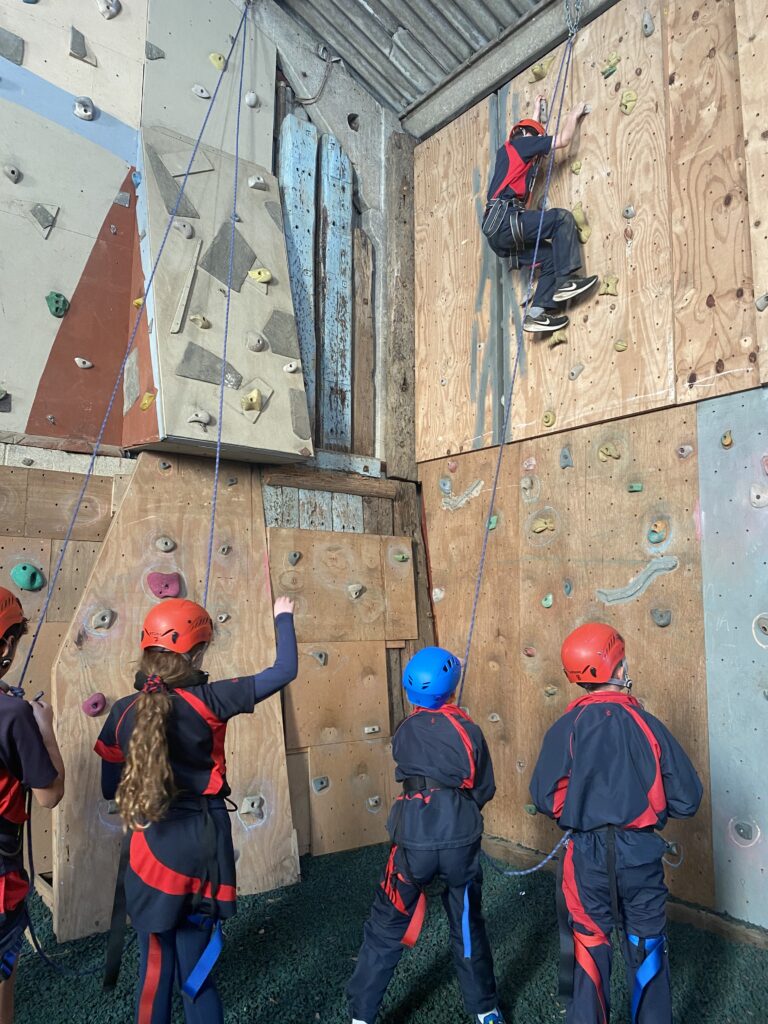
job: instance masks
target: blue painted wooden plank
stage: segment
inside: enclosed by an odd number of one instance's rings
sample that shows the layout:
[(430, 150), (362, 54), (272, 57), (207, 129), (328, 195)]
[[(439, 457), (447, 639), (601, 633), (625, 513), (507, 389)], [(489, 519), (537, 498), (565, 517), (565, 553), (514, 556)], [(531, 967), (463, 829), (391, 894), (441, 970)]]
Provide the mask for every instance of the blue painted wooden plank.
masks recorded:
[(290, 280), (310, 421), (314, 431), (317, 386), (316, 373), (317, 350), (315, 308), (315, 254), (317, 151), (318, 137), (316, 128), (308, 122), (300, 121), (290, 113), (284, 118), (280, 132), (278, 176), (282, 192), (285, 236)]
[(320, 199), (318, 237), (319, 241), (319, 312), (321, 369), (319, 395), (320, 447), (345, 451), (351, 450), (352, 440), (352, 174), (349, 159), (334, 136), (323, 135), (320, 145)]
[[(702, 539), (701, 545), (703, 586), (716, 909), (761, 927), (768, 927), (768, 888), (764, 882), (768, 869), (768, 824), (761, 767), (765, 762), (768, 671), (768, 591), (765, 563), (768, 534), (768, 507), (753, 507), (749, 495), (753, 483), (763, 495), (768, 484), (763, 458), (768, 455), (768, 392), (758, 389), (701, 402), (697, 407), (698, 459)], [(733, 446), (723, 447), (721, 438), (730, 430)]]

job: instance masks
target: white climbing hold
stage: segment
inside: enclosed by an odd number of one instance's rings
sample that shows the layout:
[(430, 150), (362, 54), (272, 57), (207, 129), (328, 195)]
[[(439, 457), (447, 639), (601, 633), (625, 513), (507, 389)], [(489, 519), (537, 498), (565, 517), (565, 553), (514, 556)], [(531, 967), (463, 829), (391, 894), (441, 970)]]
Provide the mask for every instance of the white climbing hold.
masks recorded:
[(95, 110), (93, 102), (89, 97), (77, 97), (74, 102), (73, 109), (75, 116), (82, 120), (89, 121), (93, 120), (95, 114)]
[(642, 29), (645, 37), (649, 37), (654, 34), (655, 26), (653, 16), (647, 9), (644, 13), (642, 21)]
[(267, 183), (263, 176), (259, 175), (253, 175), (248, 178), (248, 187), (252, 189), (266, 191), (268, 187)]
[(768, 309), (768, 292), (758, 297), (755, 301), (755, 305), (758, 311), (762, 312)]
[(211, 327), (211, 323), (207, 317), (200, 313), (194, 313), (189, 318), (190, 322), (202, 330), (206, 330)]
[(230, 619), (230, 614), (223, 612), (217, 615), (217, 621), (222, 624)]
[(764, 487), (760, 484), (752, 484), (750, 490), (750, 504), (755, 508), (763, 508), (768, 507), (768, 487)]
[(117, 16), (121, 10), (121, 4), (120, 0), (96, 0), (98, 9), (101, 14), (106, 20), (110, 20)]
[(75, 357), (74, 360), (79, 369), (87, 369), (92, 368), (94, 364), (89, 360), (82, 357)]
[(283, 369), (285, 373), (291, 374), (295, 373), (300, 369), (300, 364), (296, 361), (291, 361), (284, 365)]
[(257, 95), (254, 91), (250, 91), (245, 94), (244, 100), (247, 106), (251, 108), (255, 108), (260, 106), (259, 100)]
[(12, 165), (5, 165), (3, 169), (5, 175), (13, 184), (17, 184), (21, 181), (22, 175), (20, 170), (16, 167)]
[(192, 90), (193, 94), (202, 99), (210, 99), (211, 95), (207, 89), (203, 86), (197, 83), (192, 86)]
[(195, 410), (188, 418), (187, 422), (199, 424), (205, 430), (212, 420), (211, 414), (204, 410)]
[(432, 591), (432, 599), (434, 603), (438, 603), (444, 599), (445, 595), (445, 590), (439, 587), (435, 587)]
[(187, 221), (174, 220), (173, 227), (187, 239), (191, 239), (194, 235), (194, 227)]
[(583, 372), (584, 368), (583, 364), (578, 363), (573, 366), (570, 370), (568, 376), (571, 381), (575, 381), (582, 372)]

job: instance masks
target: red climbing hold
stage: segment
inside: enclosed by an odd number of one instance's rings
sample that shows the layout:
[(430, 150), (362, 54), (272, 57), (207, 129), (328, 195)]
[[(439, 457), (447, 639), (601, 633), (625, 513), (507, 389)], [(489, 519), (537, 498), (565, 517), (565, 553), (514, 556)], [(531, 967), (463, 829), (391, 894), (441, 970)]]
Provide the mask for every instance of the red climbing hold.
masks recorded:
[(95, 717), (103, 713), (106, 707), (106, 698), (104, 694), (100, 692), (96, 692), (84, 701), (81, 706), (84, 713), (90, 717)]
[(167, 598), (178, 597), (181, 592), (181, 576), (177, 573), (172, 573), (150, 572), (147, 577), (147, 584), (152, 594), (158, 598)]

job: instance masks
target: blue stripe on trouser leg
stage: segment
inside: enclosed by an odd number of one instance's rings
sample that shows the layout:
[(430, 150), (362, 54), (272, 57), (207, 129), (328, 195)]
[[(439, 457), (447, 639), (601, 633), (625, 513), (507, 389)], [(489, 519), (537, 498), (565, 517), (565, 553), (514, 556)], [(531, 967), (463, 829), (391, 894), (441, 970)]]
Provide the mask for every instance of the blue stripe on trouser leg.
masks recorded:
[(470, 928), (470, 904), (469, 897), (470, 881), (465, 885), (462, 921), (462, 931), (464, 950), (464, 959), (471, 959), (472, 953), (472, 946)]
[(665, 939), (662, 935), (643, 939), (630, 933), (627, 937), (634, 946), (639, 947), (643, 942), (644, 959), (636, 973), (632, 998), (631, 1011), (633, 1024), (637, 1024), (640, 1005), (644, 991), (650, 983), (661, 971), (663, 964), (664, 947)]
[[(221, 953), (223, 945), (222, 921), (216, 921), (212, 927), (208, 926), (210, 937), (206, 946), (194, 967), (182, 985), (182, 990), (185, 995), (194, 1000), (213, 969)], [(196, 914), (190, 918), (190, 922), (199, 927), (206, 927)]]

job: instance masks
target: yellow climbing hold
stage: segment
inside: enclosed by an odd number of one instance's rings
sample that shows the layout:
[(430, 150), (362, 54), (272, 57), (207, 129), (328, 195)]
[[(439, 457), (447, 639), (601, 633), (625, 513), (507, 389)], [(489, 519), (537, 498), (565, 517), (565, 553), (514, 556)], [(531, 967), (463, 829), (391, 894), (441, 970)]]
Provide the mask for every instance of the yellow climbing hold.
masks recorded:
[(535, 65), (531, 69), (531, 78), (529, 79), (529, 83), (534, 83), (543, 80), (547, 75), (556, 57), (551, 57), (543, 60)]
[(216, 52), (209, 53), (209, 59), (213, 65), (217, 70), (222, 71), (226, 68), (226, 58), (223, 54)]
[(618, 284), (618, 276), (614, 275), (607, 275), (602, 279), (598, 293), (599, 296), (618, 296), (617, 286)]
[(266, 268), (262, 267), (247, 272), (249, 277), (259, 283), (267, 284), (272, 280), (272, 272)]
[(565, 330), (557, 330), (551, 337), (549, 344), (549, 348), (552, 349), (568, 342), (567, 334)]
[(620, 108), (623, 113), (628, 115), (633, 111), (638, 99), (637, 93), (633, 90), (627, 89), (622, 92), (620, 103)]
[(579, 239), (582, 244), (586, 243), (591, 235), (592, 229), (587, 222), (586, 215), (583, 209), (582, 203), (578, 202), (571, 211), (578, 230)]
[(617, 66), (621, 59), (619, 55), (614, 50), (608, 57), (605, 65), (601, 71), (602, 76), (606, 79), (614, 74), (617, 70)]
[(556, 420), (556, 416), (553, 410), (547, 410), (543, 415), (542, 421), (544, 428), (550, 428), (555, 425)]
[(580, 174), (582, 167), (582, 160), (576, 160), (571, 163), (570, 168), (572, 173), (576, 175)]
[(531, 530), (534, 534), (540, 534), (546, 532), (554, 532), (555, 528), (555, 521), (553, 517), (549, 516), (538, 516), (532, 521)]
[(143, 396), (140, 402), (140, 409), (143, 411), (147, 411), (153, 403), (156, 397), (155, 393), (150, 392), (146, 392)]
[(617, 460), (621, 458), (621, 453), (615, 444), (609, 442), (601, 446), (598, 451), (598, 457), (600, 461), (604, 463), (611, 459)]
[(626, 351), (628, 347), (627, 341), (623, 339), (619, 339), (614, 342), (614, 346), (615, 351), (620, 353)]
[(200, 330), (206, 330), (211, 327), (211, 323), (207, 317), (201, 313), (195, 313), (189, 317), (191, 323), (195, 324)]
[(727, 430), (721, 437), (721, 444), (724, 449), (730, 449), (733, 445), (733, 439), (731, 430)]
[(132, 304), (135, 308), (139, 309), (143, 307), (145, 301), (143, 297), (138, 297), (133, 300)]
[(263, 407), (263, 397), (261, 392), (257, 387), (245, 396), (241, 398), (241, 405), (244, 411), (253, 411), (260, 412)]

